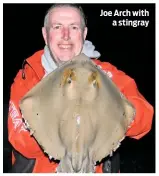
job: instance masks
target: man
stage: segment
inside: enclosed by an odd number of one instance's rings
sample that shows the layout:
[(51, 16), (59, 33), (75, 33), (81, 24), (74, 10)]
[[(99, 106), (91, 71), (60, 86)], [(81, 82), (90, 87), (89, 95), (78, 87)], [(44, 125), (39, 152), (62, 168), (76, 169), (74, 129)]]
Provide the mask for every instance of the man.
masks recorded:
[[(13, 168), (11, 172), (23, 172), (46, 173), (56, 172), (57, 165), (59, 164), (54, 161), (50, 161), (39, 146), (34, 138), (30, 136), (29, 132), (26, 130), (25, 125), (22, 120), (22, 116), (19, 109), (19, 102), (22, 97), (42, 79), (62, 63), (68, 61), (83, 51), (87, 55), (92, 58), (94, 62), (102, 68), (114, 82), (125, 96), (131, 101), (136, 109), (136, 114), (135, 119), (128, 130), (126, 135), (132, 138), (139, 139), (149, 132), (151, 128), (153, 113), (153, 108), (139, 92), (136, 85), (135, 81), (123, 72), (118, 70), (118, 69), (109, 63), (105, 62), (101, 62), (94, 58), (99, 57), (99, 53), (94, 51), (94, 47), (89, 41), (85, 41), (87, 34), (87, 29), (85, 21), (85, 17), (83, 11), (75, 5), (63, 4), (57, 4), (50, 8), (45, 17), (44, 24), (42, 31), (43, 37), (46, 45), (44, 49), (37, 52), (27, 59), (26, 59), (22, 69), (17, 74), (11, 87), (10, 103), (8, 124), (9, 134), (9, 140), (13, 147)], [(110, 163), (110, 158), (103, 163), (96, 166), (96, 172), (118, 172), (120, 168), (113, 169), (113, 163)], [(109, 168), (109, 164), (112, 165), (111, 169)]]

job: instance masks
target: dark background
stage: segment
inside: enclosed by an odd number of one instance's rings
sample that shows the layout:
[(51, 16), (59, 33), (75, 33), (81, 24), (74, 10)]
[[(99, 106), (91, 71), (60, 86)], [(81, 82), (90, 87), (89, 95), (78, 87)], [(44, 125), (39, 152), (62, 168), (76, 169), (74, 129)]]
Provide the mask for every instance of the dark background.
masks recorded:
[[(102, 54), (100, 60), (109, 62), (116, 66), (119, 69), (123, 71), (136, 80), (139, 90), (150, 103), (155, 107), (155, 4), (81, 4), (86, 15), (88, 22), (88, 33), (87, 40), (92, 41), (98, 51)], [(10, 147), (7, 140), (7, 115), (10, 87), (16, 74), (21, 67), (23, 60), (30, 56), (35, 52), (43, 48), (44, 47), (44, 43), (41, 32), (41, 29), (43, 25), (43, 20), (46, 12), (50, 6), (50, 4), (4, 4), (3, 11), (4, 18), (3, 27), (3, 46), (4, 50), (3, 67), (4, 72), (3, 93), (4, 97), (3, 101), (4, 107), (4, 135), (3, 139), (4, 159), (4, 172), (7, 172), (10, 167)], [(152, 130), (140, 140), (135, 140), (127, 138), (123, 141), (120, 148), (121, 158), (121, 172), (134, 173), (155, 173), (155, 114), (154, 116)], [(115, 9), (122, 10), (128, 9), (131, 10), (147, 9), (150, 13), (150, 17), (100, 17), (100, 13), (101, 9), (109, 11), (109, 10), (114, 11)], [(120, 19), (149, 20), (149, 27), (112, 27), (112, 20), (118, 20)]]

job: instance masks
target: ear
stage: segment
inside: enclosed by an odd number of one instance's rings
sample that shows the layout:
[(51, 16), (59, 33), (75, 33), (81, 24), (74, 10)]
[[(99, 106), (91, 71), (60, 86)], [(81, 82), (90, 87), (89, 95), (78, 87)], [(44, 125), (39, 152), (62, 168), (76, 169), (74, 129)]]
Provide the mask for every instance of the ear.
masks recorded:
[(47, 32), (45, 27), (43, 27), (42, 29), (42, 33), (46, 46), (48, 44), (47, 41)]
[(88, 29), (86, 26), (83, 33), (83, 37), (85, 41), (86, 38)]

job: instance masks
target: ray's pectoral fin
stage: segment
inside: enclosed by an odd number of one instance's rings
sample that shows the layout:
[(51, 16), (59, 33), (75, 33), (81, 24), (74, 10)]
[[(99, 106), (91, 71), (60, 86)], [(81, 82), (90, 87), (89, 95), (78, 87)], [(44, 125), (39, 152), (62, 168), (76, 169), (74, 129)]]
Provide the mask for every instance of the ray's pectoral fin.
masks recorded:
[(128, 127), (134, 120), (134, 119), (136, 112), (135, 108), (131, 102), (124, 98), (124, 104), (125, 114), (124, 114), (126, 119), (126, 123), (127, 129)]
[[(23, 115), (23, 118), (27, 121), (29, 126), (29, 130), (33, 132), (32, 135), (37, 141), (44, 151), (46, 153), (51, 157), (52, 157), (59, 160), (64, 156), (65, 150), (65, 149), (62, 144), (58, 134), (58, 119), (56, 118), (56, 114), (54, 111), (52, 107), (48, 106), (45, 105), (45, 102), (41, 101), (40, 100), (38, 95), (30, 96), (30, 92), (29, 95), (22, 99), (20, 103), (20, 108)], [(52, 118), (54, 123), (50, 123), (51, 120)], [(53, 116), (51, 115), (49, 114), (53, 114)]]

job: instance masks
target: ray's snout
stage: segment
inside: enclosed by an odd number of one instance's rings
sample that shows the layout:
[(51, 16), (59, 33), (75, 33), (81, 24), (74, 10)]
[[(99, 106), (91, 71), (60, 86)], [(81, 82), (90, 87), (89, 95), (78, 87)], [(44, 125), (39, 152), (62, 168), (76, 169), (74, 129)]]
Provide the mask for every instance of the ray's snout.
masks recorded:
[(60, 82), (61, 87), (63, 90), (63, 96), (69, 97), (67, 98), (71, 100), (76, 99), (81, 99), (87, 101), (92, 101), (96, 98), (98, 94), (98, 90), (100, 87), (99, 75), (98, 75), (97, 71), (89, 71), (88, 69), (80, 68), (73, 69), (69, 68), (70, 69), (65, 69), (62, 75), (61, 84)]

